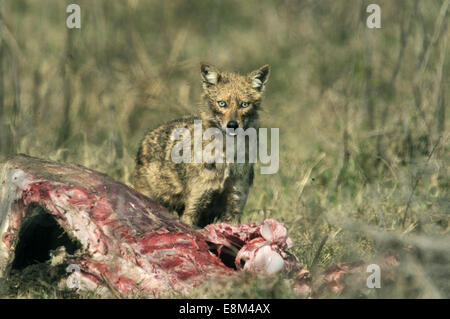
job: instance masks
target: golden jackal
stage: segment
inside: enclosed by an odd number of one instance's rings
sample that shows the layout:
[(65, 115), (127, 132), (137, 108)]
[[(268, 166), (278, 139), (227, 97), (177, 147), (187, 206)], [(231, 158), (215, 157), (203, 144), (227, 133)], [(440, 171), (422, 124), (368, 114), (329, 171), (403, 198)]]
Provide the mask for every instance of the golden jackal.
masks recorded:
[(135, 189), (156, 200), (169, 209), (176, 211), (183, 221), (189, 224), (202, 227), (212, 222), (217, 218), (229, 221), (235, 220), (241, 213), (245, 205), (249, 189), (253, 182), (253, 163), (207, 162), (203, 161), (199, 163), (194, 161), (179, 163), (172, 160), (172, 150), (176, 143), (173, 133), (177, 129), (186, 129), (192, 134), (194, 130), (194, 120), (201, 120), (203, 130), (210, 128), (220, 129), (221, 134), (228, 134), (235, 137), (234, 129), (258, 128), (258, 111), (261, 105), (262, 94), (269, 75), (270, 65), (265, 65), (245, 76), (234, 73), (227, 73), (221, 72), (210, 64), (201, 63), (200, 68), (203, 85), (202, 106), (198, 116), (185, 117), (180, 119), (174, 120), (147, 133), (141, 143), (136, 159), (136, 165), (133, 178)]

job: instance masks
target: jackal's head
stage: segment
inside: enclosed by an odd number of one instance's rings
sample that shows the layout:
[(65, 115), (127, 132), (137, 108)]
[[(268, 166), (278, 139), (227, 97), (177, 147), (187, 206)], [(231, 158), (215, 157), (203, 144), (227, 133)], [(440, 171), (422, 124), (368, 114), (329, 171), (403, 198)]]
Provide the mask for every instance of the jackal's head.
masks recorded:
[[(203, 84), (203, 98), (207, 108), (205, 116), (210, 123), (226, 132), (228, 128), (236, 129), (241, 128), (245, 129), (257, 126), (258, 113), (261, 103), (262, 95), (269, 76), (270, 69), (270, 65), (265, 65), (245, 76), (240, 75), (236, 73), (227, 73), (221, 72), (211, 64), (201, 63), (200, 68)], [(236, 135), (232, 133), (229, 135)]]

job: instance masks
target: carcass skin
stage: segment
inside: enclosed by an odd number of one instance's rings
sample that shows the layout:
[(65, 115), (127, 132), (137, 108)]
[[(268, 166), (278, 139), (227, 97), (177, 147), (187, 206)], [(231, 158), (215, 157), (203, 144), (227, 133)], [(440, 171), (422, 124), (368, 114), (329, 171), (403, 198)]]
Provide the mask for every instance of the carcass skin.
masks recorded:
[[(283, 270), (295, 280), (295, 290), (301, 298), (311, 296), (311, 275), (288, 251), (292, 244), (285, 227), (274, 219), (268, 219), (261, 223), (231, 225), (227, 223), (211, 224), (200, 230), (196, 230), (185, 224), (154, 201), (129, 187), (103, 174), (78, 165), (58, 163), (18, 154), (0, 165), (0, 277), (7, 277), (13, 267), (22, 232), (29, 230), (24, 225), (36, 215), (36, 207), (50, 215), (69, 237), (79, 243), (79, 247), (74, 253), (58, 255), (51, 260), (51, 265), (60, 259), (77, 268), (77, 290), (95, 290), (99, 295), (124, 297), (134, 294), (147, 297), (167, 296), (168, 293), (187, 294), (194, 288), (210, 281), (227, 280), (238, 271), (272, 274)], [(324, 271), (321, 276), (325, 285), (330, 287), (333, 292), (339, 292), (343, 287), (340, 282), (345, 275), (357, 271), (363, 271), (362, 264), (352, 265), (341, 265)]]
[(31, 205), (36, 204), (45, 209), (71, 237), (78, 240), (82, 247), (73, 263), (80, 267), (83, 285), (87, 288), (95, 288), (98, 284), (111, 286), (122, 295), (140, 291), (155, 297), (171, 288), (174, 292), (185, 293), (198, 284), (214, 276), (228, 276), (233, 274), (233, 270), (225, 266), (219, 258), (210, 251), (205, 237), (198, 232), (181, 222), (158, 204), (125, 185), (114, 180), (107, 176), (80, 166), (46, 161), (22, 155), (18, 155), (2, 165), (0, 176), (0, 235), (0, 276), (7, 275), (12, 263), (21, 225), (31, 212)]

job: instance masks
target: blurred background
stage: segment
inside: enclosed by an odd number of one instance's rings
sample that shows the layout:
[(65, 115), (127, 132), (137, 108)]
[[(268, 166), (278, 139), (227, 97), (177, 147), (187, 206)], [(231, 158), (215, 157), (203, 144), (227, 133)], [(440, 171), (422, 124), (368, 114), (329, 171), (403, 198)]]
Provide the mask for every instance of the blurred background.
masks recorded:
[[(161, 1), (125, 0), (120, 1), (0, 0), (0, 162), (16, 153), (83, 165), (102, 172), (130, 185), (138, 145), (146, 131), (174, 118), (198, 111), (200, 88), (199, 61), (208, 61), (223, 70), (246, 73), (266, 63), (272, 66), (261, 116), (261, 126), (280, 128), (280, 169), (276, 175), (259, 175), (259, 169), (241, 222), (260, 221), (271, 216), (285, 223), (294, 242), (293, 252), (307, 268), (321, 269), (335, 263), (362, 259), (369, 262), (386, 255), (396, 256), (400, 263), (391, 279), (384, 279), (381, 290), (349, 284), (339, 297), (450, 298), (449, 169), (449, 132), (448, 125), (449, 51), (448, 0), (417, 0), (375, 1), (381, 8), (381, 29), (366, 28), (367, 6), (374, 1), (359, 0), (199, 1)], [(271, 297), (292, 297), (290, 283), (285, 277), (236, 287), (211, 289), (196, 296)], [(81, 6), (81, 29), (68, 29), (66, 7), (70, 2)]]

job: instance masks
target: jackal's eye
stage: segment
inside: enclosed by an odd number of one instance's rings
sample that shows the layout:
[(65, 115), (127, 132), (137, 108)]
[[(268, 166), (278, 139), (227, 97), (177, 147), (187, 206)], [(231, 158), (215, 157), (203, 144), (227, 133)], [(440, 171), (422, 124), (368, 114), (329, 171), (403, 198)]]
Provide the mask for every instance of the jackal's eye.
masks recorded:
[(248, 102), (241, 102), (240, 107), (242, 108), (246, 108), (251, 104)]
[(225, 108), (227, 106), (226, 102), (222, 101), (218, 101), (217, 103), (219, 107)]

